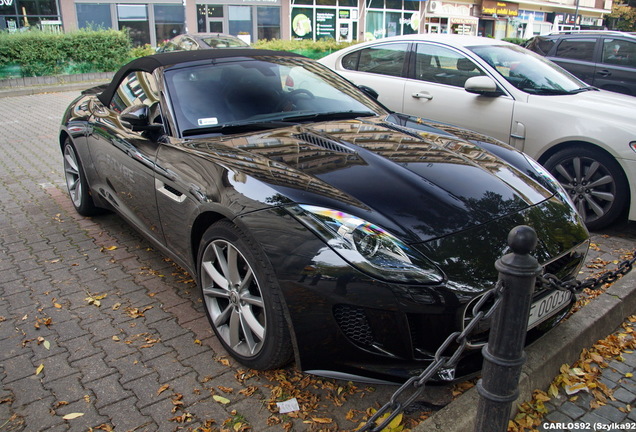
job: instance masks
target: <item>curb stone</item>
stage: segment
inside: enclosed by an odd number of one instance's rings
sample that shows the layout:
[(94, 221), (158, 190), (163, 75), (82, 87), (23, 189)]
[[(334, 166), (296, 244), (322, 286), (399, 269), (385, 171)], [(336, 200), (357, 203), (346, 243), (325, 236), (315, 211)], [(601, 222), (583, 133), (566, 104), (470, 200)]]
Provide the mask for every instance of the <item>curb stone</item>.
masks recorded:
[[(631, 272), (621, 278), (606, 291), (541, 338), (526, 348), (527, 360), (521, 372), (519, 387), (520, 396), (513, 405), (511, 416), (515, 414), (517, 405), (531, 399), (533, 390), (547, 388), (559, 371), (562, 364), (566, 363), (570, 364), (577, 360), (582, 349), (590, 347), (597, 341), (614, 332), (628, 316), (636, 312), (636, 273)], [(473, 431), (479, 397), (477, 388), (473, 387), (448, 405), (414, 428), (413, 432), (466, 432)]]

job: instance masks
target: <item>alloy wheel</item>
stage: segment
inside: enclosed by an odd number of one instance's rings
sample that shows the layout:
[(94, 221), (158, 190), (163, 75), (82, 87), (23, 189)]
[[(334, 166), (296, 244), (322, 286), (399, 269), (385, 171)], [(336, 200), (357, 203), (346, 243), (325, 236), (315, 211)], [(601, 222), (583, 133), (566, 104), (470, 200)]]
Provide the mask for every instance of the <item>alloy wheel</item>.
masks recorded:
[(201, 263), (201, 278), (204, 301), (213, 325), (226, 345), (241, 357), (250, 358), (258, 355), (263, 346), (266, 335), (266, 317), (264, 301), (259, 282), (250, 265), (241, 252), (231, 243), (223, 239), (218, 239), (211, 242), (204, 251)]
[(80, 208), (82, 204), (83, 190), (82, 178), (80, 174), (78, 160), (74, 150), (71, 145), (66, 145), (64, 148), (64, 168), (66, 184), (72, 201), (76, 208)]
[(617, 189), (616, 180), (607, 167), (595, 159), (581, 156), (576, 156), (562, 161), (556, 164), (550, 170), (566, 190), (573, 201), (579, 213), (588, 225), (593, 223), (607, 214), (613, 206), (617, 196)]

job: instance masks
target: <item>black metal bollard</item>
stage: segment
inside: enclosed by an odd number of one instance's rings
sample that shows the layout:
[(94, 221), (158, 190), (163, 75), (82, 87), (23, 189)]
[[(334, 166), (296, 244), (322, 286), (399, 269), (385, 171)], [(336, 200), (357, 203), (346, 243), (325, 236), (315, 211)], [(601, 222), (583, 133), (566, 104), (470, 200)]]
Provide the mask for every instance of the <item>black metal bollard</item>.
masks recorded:
[(535, 249), (537, 242), (536, 232), (530, 226), (517, 226), (509, 233), (508, 242), (513, 252), (504, 256), (497, 261), (495, 266), (504, 285), (502, 303), (494, 314), (488, 342), (482, 349), (484, 359), (481, 378), (477, 385), (480, 396), (474, 432), (506, 432), (512, 404), (519, 396), (518, 385), (521, 369), (526, 359), (523, 349), (525, 344), (529, 314), (536, 277), (541, 274), (542, 269), (538, 262), (530, 253)]

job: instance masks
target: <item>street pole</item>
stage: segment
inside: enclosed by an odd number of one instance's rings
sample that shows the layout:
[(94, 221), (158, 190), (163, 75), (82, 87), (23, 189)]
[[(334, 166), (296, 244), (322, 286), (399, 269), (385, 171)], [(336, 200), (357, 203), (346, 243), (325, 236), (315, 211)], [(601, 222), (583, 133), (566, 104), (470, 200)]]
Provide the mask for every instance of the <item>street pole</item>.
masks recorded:
[(502, 303), (494, 314), (488, 342), (482, 349), (483, 359), (482, 377), (476, 386), (480, 395), (474, 432), (506, 432), (511, 412), (512, 403), (519, 397), (518, 384), (522, 366), (526, 360), (524, 350), (529, 314), (536, 278), (543, 271), (538, 262), (530, 253), (535, 249), (537, 242), (536, 232), (530, 226), (518, 226), (511, 231), (508, 237), (508, 243), (513, 252), (504, 256), (497, 261), (495, 266), (499, 272), (499, 277), (503, 285), (503, 296)]

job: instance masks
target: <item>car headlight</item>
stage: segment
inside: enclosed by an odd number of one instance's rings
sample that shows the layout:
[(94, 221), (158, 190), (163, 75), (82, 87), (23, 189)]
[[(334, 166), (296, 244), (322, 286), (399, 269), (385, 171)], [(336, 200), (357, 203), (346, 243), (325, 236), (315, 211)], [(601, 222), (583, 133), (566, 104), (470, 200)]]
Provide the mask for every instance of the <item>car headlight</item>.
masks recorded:
[(526, 156), (526, 159), (531, 166), (542, 179), (545, 182), (550, 185), (555, 192), (563, 202), (569, 205), (574, 211), (578, 213), (574, 203), (570, 196), (559, 182), (542, 166), (531, 158)]
[(439, 270), (429, 261), (390, 233), (371, 223), (352, 215), (335, 210), (322, 207), (307, 205), (296, 205), (287, 209), (304, 225), (324, 240), (333, 250), (354, 267), (376, 278), (392, 282), (429, 284), (442, 282), (444, 278)]

